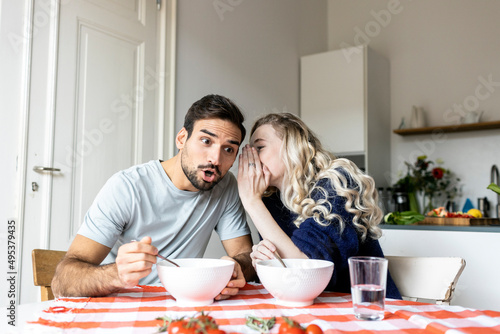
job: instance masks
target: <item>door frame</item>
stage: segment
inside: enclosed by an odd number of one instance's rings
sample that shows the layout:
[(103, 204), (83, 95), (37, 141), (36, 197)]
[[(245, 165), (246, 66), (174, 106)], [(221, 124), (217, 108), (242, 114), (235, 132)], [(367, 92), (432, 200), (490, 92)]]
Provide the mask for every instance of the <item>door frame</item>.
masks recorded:
[[(23, 78), (22, 105), (19, 116), (20, 130), (17, 167), (19, 175), (17, 182), (17, 207), (18, 219), (16, 223), (17, 241), (17, 261), (16, 298), (15, 303), (19, 304), (21, 277), (25, 274), (22, 269), (24, 260), (31, 259), (30, 254), (23, 254), (23, 238), (25, 227), (25, 209), (28, 174), (33, 166), (28, 166), (29, 133), (35, 129), (29, 129), (32, 99), (31, 88), (33, 53), (33, 45), (35, 38), (44, 38), (49, 41), (48, 60), (50, 64), (47, 74), (49, 90), (45, 100), (46, 112), (48, 121), (43, 125), (50, 135), (47, 141), (44, 161), (53, 161), (55, 100), (56, 88), (59, 16), (60, 6), (65, 0), (49, 1), (25, 0), (24, 31), (22, 62), (24, 70), (22, 74)], [(158, 132), (157, 157), (172, 157), (174, 153), (175, 105), (176, 26), (177, 0), (163, 0), (158, 14), (157, 37), (158, 52), (157, 57), (157, 67), (159, 73), (165, 73), (164, 80), (159, 80), (158, 94), (156, 104), (158, 110), (163, 110), (163, 113), (159, 112), (157, 116)], [(40, 201), (44, 204), (43, 208), (50, 204), (52, 176), (47, 174), (45, 190), (41, 195)], [(43, 241), (38, 245), (32, 247), (49, 249), (49, 242), (50, 226), (46, 224), (41, 228), (44, 234)], [(42, 36), (41, 29), (44, 25), (50, 27), (48, 34)], [(50, 211), (42, 210), (43, 214), (50, 215)]]

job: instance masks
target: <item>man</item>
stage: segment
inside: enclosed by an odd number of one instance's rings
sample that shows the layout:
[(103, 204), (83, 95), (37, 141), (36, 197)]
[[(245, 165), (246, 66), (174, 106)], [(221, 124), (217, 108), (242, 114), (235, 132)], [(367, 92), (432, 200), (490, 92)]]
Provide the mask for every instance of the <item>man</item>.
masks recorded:
[(249, 255), (252, 245), (250, 233), (238, 194), (236, 179), (229, 171), (234, 162), (246, 131), (243, 125), (244, 118), (239, 109), (230, 99), (217, 95), (208, 95), (193, 104), (185, 117), (184, 126), (176, 136), (177, 155), (166, 161), (155, 161), (132, 167), (111, 177), (101, 190), (86, 215), (78, 233), (64, 258), (58, 266), (51, 287), (56, 296), (99, 296), (137, 285), (158, 282), (155, 263), (158, 252), (167, 257), (202, 257), (211, 235), (211, 230), (216, 230), (229, 257), (222, 257), (235, 261), (235, 271), (232, 279), (216, 299), (224, 299), (236, 294), (246, 283), (245, 277), (253, 277), (254, 273)]

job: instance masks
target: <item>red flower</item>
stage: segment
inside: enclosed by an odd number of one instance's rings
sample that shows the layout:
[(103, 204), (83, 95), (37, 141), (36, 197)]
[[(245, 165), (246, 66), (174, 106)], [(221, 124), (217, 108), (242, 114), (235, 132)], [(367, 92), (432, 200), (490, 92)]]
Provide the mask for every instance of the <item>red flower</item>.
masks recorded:
[(443, 178), (444, 174), (444, 169), (439, 167), (435, 167), (437, 168), (432, 169), (432, 174), (435, 179), (439, 179)]

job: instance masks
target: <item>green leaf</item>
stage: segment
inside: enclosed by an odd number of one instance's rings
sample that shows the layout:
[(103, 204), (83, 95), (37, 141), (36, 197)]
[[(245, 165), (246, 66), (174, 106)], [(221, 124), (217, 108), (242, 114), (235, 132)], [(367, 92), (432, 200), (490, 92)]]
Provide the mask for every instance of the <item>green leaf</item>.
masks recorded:
[(417, 212), (413, 211), (404, 211), (400, 213), (402, 217), (403, 216), (416, 216), (421, 215)]
[(261, 318), (254, 316), (247, 316), (246, 319), (246, 326), (250, 328), (260, 332), (261, 333), (268, 333), (274, 326), (276, 322), (276, 317), (274, 317), (267, 319)]
[(384, 218), (384, 221), (388, 224), (407, 225), (415, 223), (421, 221), (425, 219), (425, 216), (414, 211), (409, 211), (397, 212), (398, 211), (387, 214)]
[(494, 183), (492, 183), (486, 188), (489, 189), (497, 193), (498, 194), (500, 194), (500, 187)]
[(393, 213), (389, 213), (384, 216), (384, 222), (389, 224), (393, 224), (394, 219), (393, 218)]

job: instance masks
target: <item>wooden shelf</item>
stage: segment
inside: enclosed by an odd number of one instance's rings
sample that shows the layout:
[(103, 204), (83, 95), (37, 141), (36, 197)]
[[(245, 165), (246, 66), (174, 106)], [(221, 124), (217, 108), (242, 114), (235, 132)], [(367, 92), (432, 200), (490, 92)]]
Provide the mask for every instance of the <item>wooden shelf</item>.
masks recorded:
[(464, 132), (467, 131), (489, 130), (491, 129), (500, 129), (500, 121), (493, 121), (489, 122), (484, 122), (468, 124), (453, 125), (447, 126), (438, 126), (419, 128), (403, 129), (399, 129), (393, 130), (394, 133), (403, 136), (423, 134), (438, 133)]

